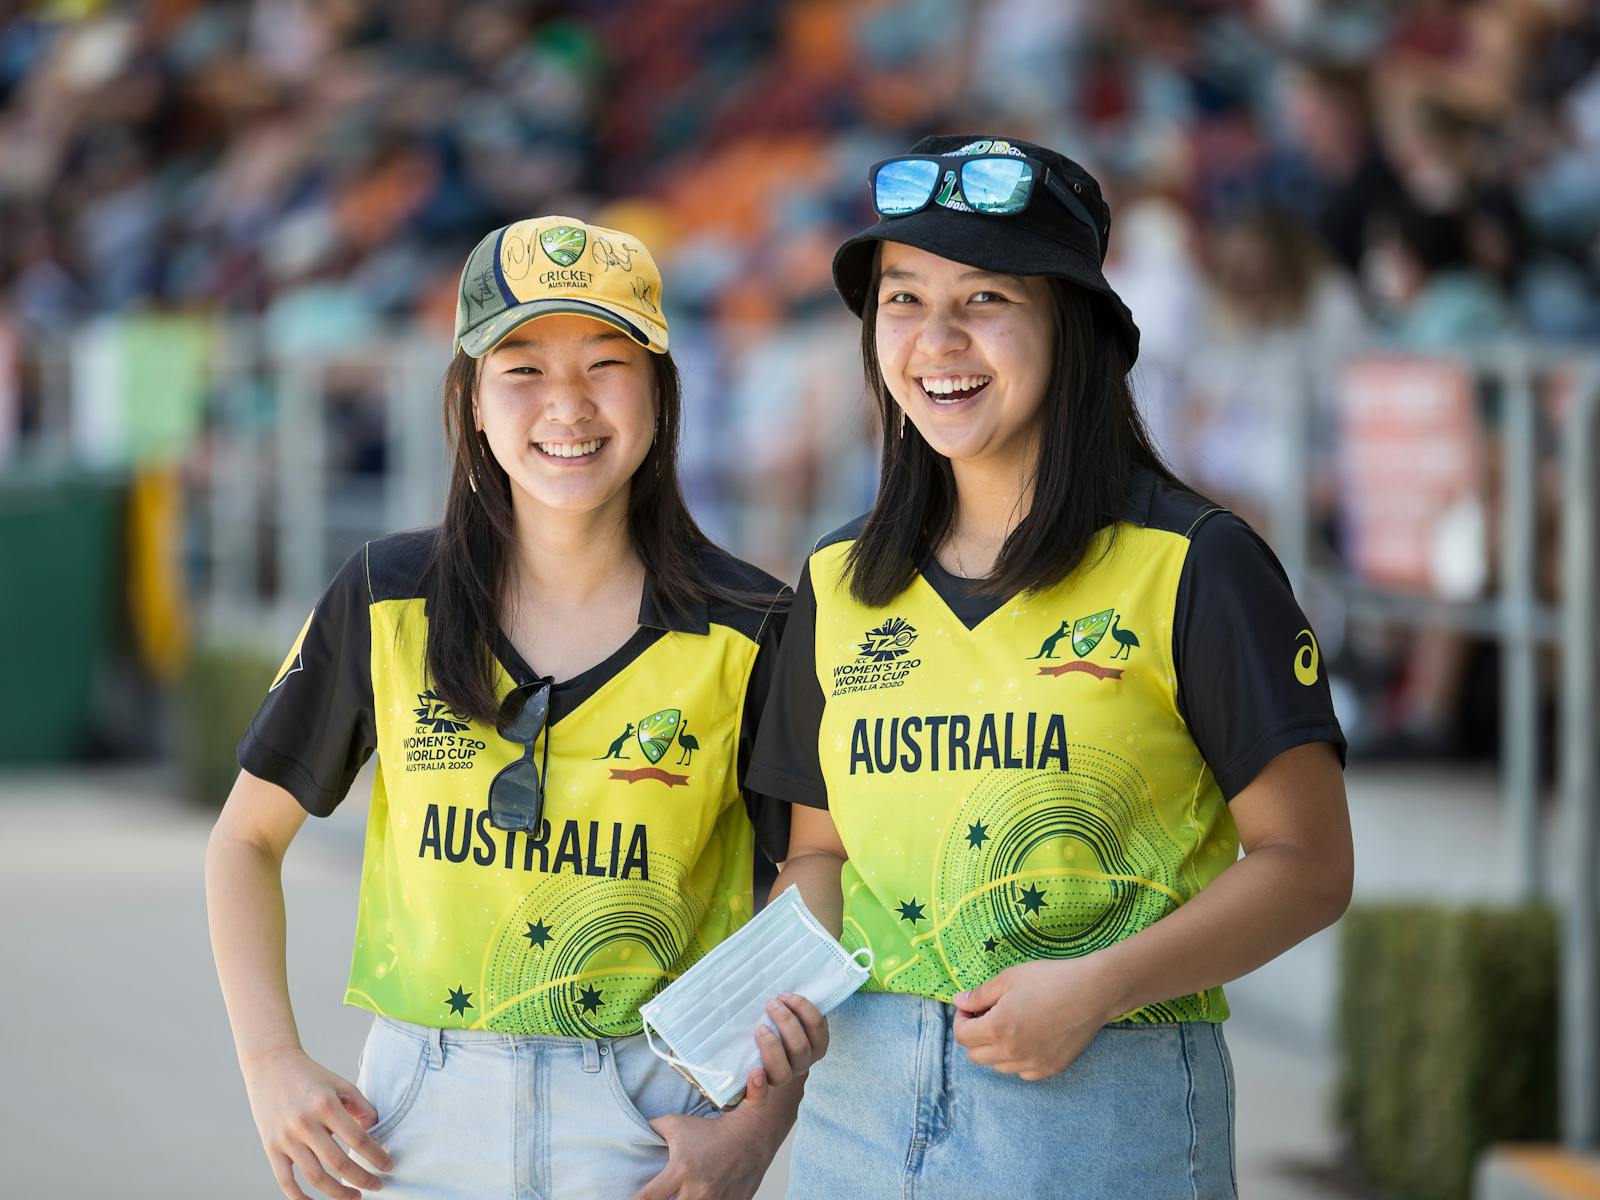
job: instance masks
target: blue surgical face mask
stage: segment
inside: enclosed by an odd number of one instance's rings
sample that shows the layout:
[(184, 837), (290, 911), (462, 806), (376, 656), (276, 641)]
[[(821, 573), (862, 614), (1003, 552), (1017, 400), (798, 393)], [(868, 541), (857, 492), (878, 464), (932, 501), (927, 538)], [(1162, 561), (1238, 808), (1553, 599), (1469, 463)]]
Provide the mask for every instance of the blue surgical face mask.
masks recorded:
[[(817, 922), (792, 886), (639, 1010), (652, 1052), (675, 1067), (719, 1108), (731, 1108), (742, 1097), (749, 1072), (762, 1064), (755, 1031), (762, 1022), (775, 1029), (764, 1006), (781, 992), (804, 996), (825, 1015), (854, 993), (870, 975), (871, 950), (847, 951)], [(866, 967), (856, 960), (866, 954)]]

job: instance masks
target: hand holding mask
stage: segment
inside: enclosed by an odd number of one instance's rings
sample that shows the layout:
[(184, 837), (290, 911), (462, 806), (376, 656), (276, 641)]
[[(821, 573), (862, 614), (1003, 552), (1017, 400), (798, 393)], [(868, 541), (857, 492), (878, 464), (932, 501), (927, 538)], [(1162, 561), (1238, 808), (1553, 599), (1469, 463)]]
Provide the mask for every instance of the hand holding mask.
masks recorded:
[[(825, 1016), (856, 991), (870, 975), (871, 950), (846, 951), (821, 925), (805, 905), (797, 888), (791, 887), (640, 1009), (645, 1034), (653, 1052), (676, 1068), (717, 1107), (726, 1111), (739, 1103), (749, 1073), (763, 1063), (754, 1031), (762, 1024), (778, 1032), (765, 1007), (769, 1000), (784, 993), (804, 996)], [(856, 958), (867, 955), (865, 967)]]

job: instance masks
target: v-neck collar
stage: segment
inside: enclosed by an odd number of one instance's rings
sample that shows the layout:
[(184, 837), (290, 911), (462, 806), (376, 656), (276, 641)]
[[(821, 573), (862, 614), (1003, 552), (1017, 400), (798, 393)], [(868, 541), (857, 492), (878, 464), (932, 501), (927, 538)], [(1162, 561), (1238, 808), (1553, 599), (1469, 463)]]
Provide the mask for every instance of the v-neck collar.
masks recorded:
[(946, 570), (934, 556), (930, 555), (919, 571), (920, 576), (946, 607), (969, 631), (974, 630), (1007, 603), (1009, 597), (977, 590), (982, 581), (964, 578)]
[[(598, 663), (566, 679), (552, 683), (549, 724), (553, 725), (577, 709), (610, 681), (622, 673), (667, 631), (657, 627), (641, 624), (620, 647)], [(504, 632), (496, 629), (492, 649), (497, 659), (516, 685), (536, 682), (544, 678), (529, 665)]]
[[(982, 581), (964, 578), (946, 570), (930, 551), (917, 572), (949, 611), (971, 632), (1007, 604), (1014, 598), (979, 591), (978, 586)], [(1141, 465), (1132, 469), (1120, 519), (1142, 525), (1146, 523), (1158, 480), (1153, 472)]]
[[(703, 599), (684, 612), (667, 608), (658, 594), (653, 579), (646, 571), (641, 594), (637, 629), (620, 647), (600, 662), (566, 680), (553, 682), (549, 723), (553, 724), (579, 707), (609, 681), (621, 673), (659, 638), (668, 632), (709, 633), (709, 607)], [(491, 650), (516, 685), (536, 682), (544, 678), (528, 664), (502, 629), (496, 629)]]

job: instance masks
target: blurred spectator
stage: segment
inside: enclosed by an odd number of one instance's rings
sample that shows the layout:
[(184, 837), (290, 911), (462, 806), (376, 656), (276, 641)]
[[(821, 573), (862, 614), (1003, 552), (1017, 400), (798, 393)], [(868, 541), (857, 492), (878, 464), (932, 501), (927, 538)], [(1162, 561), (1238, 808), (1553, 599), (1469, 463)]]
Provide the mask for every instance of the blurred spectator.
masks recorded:
[[(1280, 210), (1261, 209), (1220, 226), (1210, 245), (1209, 293), (1196, 346), (1188, 357), (1179, 464), (1195, 485), (1269, 533), (1291, 489), (1311, 487), (1313, 518), (1325, 524), (1334, 504), (1334, 406), (1338, 364), (1367, 340), (1367, 323), (1351, 281), (1333, 266), (1311, 232)], [(1309, 454), (1310, 479), (1299, 475)]]
[[(875, 432), (860, 402), (854, 330), (832, 295), (829, 259), (840, 238), (869, 219), (864, 168), (930, 130), (1033, 137), (1082, 159), (1120, 199), (1107, 269), (1145, 334), (1134, 386), (1156, 436), (1182, 472), (1268, 529), (1293, 478), (1289, 439), (1310, 443), (1313, 513), (1327, 518), (1336, 505), (1330, 434), (1337, 361), (1374, 331), (1390, 345), (1426, 353), (1506, 336), (1569, 343), (1600, 337), (1600, 8), (1584, 0), (1402, 0), (1398, 3), (1022, 0), (689, 0), (671, 4), (477, 0), (165, 0), (28, 6), (0, 26), (0, 348), (0, 447), (17, 457), (61, 428), (67, 338), (87, 318), (162, 310), (237, 319), (253, 354), (313, 354), (398, 335), (448, 337), (458, 265), (482, 232), (531, 212), (565, 211), (641, 232), (660, 260), (689, 386), (685, 481), (709, 527), (783, 574), (818, 531), (863, 505), (872, 485)], [(343, 381), (327, 461), (372, 475), (387, 465), (371, 382)], [(206, 428), (272, 421), (271, 373), (248, 368), (218, 387)], [(1424, 707), (1436, 714), (1465, 673), (1442, 669)]]
[(1420, 352), (1443, 350), (1485, 342), (1510, 332), (1512, 316), (1496, 285), (1482, 272), (1474, 270), (1468, 260), (1466, 227), (1462, 218), (1455, 214), (1427, 214), (1407, 205), (1376, 213), (1370, 221), (1361, 274), (1378, 309), (1385, 337), (1398, 348)]

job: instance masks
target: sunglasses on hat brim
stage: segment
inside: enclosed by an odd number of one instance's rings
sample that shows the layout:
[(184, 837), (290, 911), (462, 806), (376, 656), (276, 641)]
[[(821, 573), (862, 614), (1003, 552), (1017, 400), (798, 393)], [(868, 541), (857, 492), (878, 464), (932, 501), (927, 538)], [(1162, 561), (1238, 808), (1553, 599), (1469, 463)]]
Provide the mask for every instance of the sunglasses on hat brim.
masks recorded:
[(872, 165), (868, 176), (875, 212), (884, 219), (913, 215), (934, 203), (960, 211), (962, 207), (989, 216), (1011, 216), (1026, 210), (1041, 187), (1056, 199), (1092, 234), (1097, 260), (1102, 256), (1101, 231), (1076, 194), (1043, 163), (1033, 158), (1003, 154), (938, 156), (916, 155), (897, 156)]

